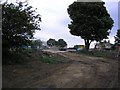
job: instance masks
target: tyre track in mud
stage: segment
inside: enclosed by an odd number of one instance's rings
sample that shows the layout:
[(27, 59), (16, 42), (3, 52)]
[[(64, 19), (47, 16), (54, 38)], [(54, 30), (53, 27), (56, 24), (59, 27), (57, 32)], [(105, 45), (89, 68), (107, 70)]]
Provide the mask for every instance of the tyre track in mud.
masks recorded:
[(57, 88), (108, 88), (115, 87), (114, 84), (117, 80), (117, 61), (104, 59), (105, 58), (92, 57), (79, 55), (74, 53), (65, 52), (63, 53), (56, 53), (61, 56), (67, 58), (68, 62), (71, 62), (70, 65), (61, 69), (52, 75), (45, 79), (41, 81), (42, 80), (35, 82), (37, 83), (32, 84), (31, 87), (41, 88), (39, 87), (48, 88), (52, 87)]
[(13, 67), (14, 66), (4, 66), (3, 71), (4, 78), (3, 79), (3, 85), (4, 87), (21, 88), (113, 88), (117, 87), (116, 84), (118, 80), (117, 76), (118, 70), (118, 62), (117, 60), (107, 59), (108, 58), (94, 57), (86, 56), (74, 53), (66, 52), (51, 52), (51, 54), (53, 54), (61, 56), (61, 58), (64, 57), (63, 60), (64, 58), (65, 64), (64, 62), (59, 64), (41, 64), (34, 60), (27, 65), (17, 65)]

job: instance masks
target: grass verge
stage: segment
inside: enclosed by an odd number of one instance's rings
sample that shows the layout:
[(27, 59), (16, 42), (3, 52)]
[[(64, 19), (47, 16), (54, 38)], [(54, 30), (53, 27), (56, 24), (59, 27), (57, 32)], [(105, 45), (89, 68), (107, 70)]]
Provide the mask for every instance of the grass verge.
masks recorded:
[(91, 56), (96, 57), (102, 57), (106, 58), (115, 59), (117, 54), (117, 52), (115, 51), (108, 51), (106, 50), (102, 51), (104, 50), (100, 51), (96, 50), (92, 51), (87, 51), (84, 50), (76, 52), (79, 54)]
[(23, 50), (22, 52), (16, 53), (7, 53), (3, 54), (4, 58), (3, 59), (3, 64), (26, 64), (26, 63), (34, 60), (35, 62), (35, 60), (40, 62), (40, 63), (55, 64), (59, 63), (63, 63), (68, 62), (64, 60), (66, 59), (56, 54), (48, 53), (50, 52), (44, 52), (39, 50), (35, 50), (29, 49), (31, 50)]

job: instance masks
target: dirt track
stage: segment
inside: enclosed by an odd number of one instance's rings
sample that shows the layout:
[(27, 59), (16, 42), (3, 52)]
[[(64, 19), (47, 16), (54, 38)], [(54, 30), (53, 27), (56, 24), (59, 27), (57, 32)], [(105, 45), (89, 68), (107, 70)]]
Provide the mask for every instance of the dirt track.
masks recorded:
[[(118, 77), (117, 79), (118, 71), (118, 62), (117, 60), (113, 60), (95, 57), (84, 56), (73, 53), (66, 52), (60, 53), (61, 52), (57, 53), (59, 55), (68, 59), (64, 59), (67, 60), (71, 61), (69, 63), (55, 64), (44, 64), (38, 63), (35, 61), (32, 62), (28, 64), (29, 66), (26, 65), (21, 67), (22, 66), (15, 66), (15, 68), (14, 68), (11, 66), (3, 66), (3, 85), (4, 89), (6, 87), (11, 88), (9, 87), (26, 88), (51, 88), (49, 87), (56, 88), (108, 88), (117, 87), (118, 82), (117, 84)], [(12, 73), (10, 70), (13, 69)], [(10, 75), (5, 75), (8, 74)], [(11, 72), (11, 74), (9, 73)]]

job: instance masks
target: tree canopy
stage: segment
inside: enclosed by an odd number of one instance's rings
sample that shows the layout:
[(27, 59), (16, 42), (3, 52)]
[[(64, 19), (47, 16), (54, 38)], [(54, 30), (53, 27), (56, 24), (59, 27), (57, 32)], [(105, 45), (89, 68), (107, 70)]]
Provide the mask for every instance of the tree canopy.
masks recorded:
[(6, 3), (2, 4), (2, 38), (3, 44), (2, 42), (3, 49), (6, 48), (7, 48), (8, 51), (14, 49), (15, 51), (20, 48), (21, 48), (22, 45), (24, 45), (28, 46), (30, 43), (31, 42), (30, 39), (33, 38), (33, 34), (35, 31), (36, 30), (40, 30), (40, 25), (41, 19), (40, 15), (36, 13), (36, 9), (35, 11), (32, 6), (29, 6), (29, 5), (25, 3), (20, 2), (15, 4), (11, 3), (11, 4)]
[(59, 39), (58, 41), (58, 45), (61, 49), (62, 48), (67, 46), (67, 44), (63, 39)]
[(62, 48), (66, 46), (67, 46), (67, 44), (63, 39), (59, 39), (57, 42), (55, 39), (50, 39), (47, 41), (47, 45), (51, 47), (54, 46)]
[(118, 28), (117, 33), (115, 37), (115, 43), (116, 45), (120, 45), (120, 28), (119, 30)]
[(42, 41), (38, 39), (39, 40), (33, 40), (32, 43), (31, 47), (35, 49), (42, 47), (43, 42)]
[(57, 41), (55, 39), (51, 39), (51, 38), (47, 41), (47, 45), (51, 47), (54, 46), (58, 45), (57, 44)]
[(103, 5), (106, 3), (102, 2), (75, 2), (70, 5), (69, 6), (67, 10), (70, 18), (72, 19), (71, 24), (68, 25), (69, 30), (70, 28), (70, 33), (73, 35), (77, 36), (81, 36), (82, 39), (84, 39), (85, 45), (85, 47), (88, 51), (91, 42), (94, 41), (100, 41), (104, 39), (106, 39), (109, 34), (114, 22), (107, 11), (105, 6)]

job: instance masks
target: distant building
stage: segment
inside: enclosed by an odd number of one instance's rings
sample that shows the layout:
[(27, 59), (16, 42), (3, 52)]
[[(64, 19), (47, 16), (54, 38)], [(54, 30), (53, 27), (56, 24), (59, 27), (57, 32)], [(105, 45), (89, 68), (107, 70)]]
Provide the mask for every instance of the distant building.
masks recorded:
[(83, 50), (85, 47), (85, 45), (75, 45), (74, 48), (78, 51)]
[(98, 43), (95, 45), (95, 49), (102, 50), (110, 50), (113, 44), (111, 44), (109, 40), (108, 42), (106, 41)]
[(31, 49), (31, 46), (28, 46), (28, 49)]
[(71, 47), (72, 48), (67, 48), (66, 51), (68, 51), (72, 52), (76, 51), (76, 49)]
[(21, 48), (24, 49), (28, 49), (28, 46), (26, 45), (21, 45)]
[(86, 47), (83, 45), (78, 45), (78, 46), (77, 50), (80, 51), (78, 50), (82, 50)]

